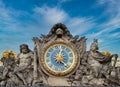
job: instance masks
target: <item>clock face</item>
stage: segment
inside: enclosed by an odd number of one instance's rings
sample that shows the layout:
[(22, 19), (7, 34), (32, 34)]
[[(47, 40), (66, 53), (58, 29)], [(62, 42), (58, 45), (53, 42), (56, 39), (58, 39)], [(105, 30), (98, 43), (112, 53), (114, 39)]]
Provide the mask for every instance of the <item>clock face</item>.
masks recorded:
[(77, 56), (74, 50), (70, 45), (60, 42), (58, 43), (56, 43), (52, 44), (46, 48), (45, 53), (44, 51), (44, 56), (42, 61), (43, 65), (45, 71), (51, 75), (58, 76), (64, 76), (69, 74), (70, 73), (76, 68), (78, 59), (77, 60)]

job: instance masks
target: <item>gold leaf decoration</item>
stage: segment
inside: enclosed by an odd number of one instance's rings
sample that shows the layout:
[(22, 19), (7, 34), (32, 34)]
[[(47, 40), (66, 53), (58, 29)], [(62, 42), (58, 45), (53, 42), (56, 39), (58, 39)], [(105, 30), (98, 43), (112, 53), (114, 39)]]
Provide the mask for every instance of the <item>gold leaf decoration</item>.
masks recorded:
[(2, 53), (3, 58), (7, 58), (10, 57), (11, 58), (15, 58), (16, 57), (16, 53), (11, 50), (7, 50)]
[(100, 52), (104, 55), (110, 57), (112, 54), (108, 51), (107, 51)]

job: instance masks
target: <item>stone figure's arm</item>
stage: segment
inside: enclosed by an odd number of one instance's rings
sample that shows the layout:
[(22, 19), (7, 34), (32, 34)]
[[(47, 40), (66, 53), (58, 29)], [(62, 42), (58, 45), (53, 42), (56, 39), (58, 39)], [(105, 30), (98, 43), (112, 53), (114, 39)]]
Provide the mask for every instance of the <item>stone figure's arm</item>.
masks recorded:
[(98, 58), (101, 59), (99, 58), (104, 59), (105, 57), (105, 56), (93, 55), (95, 58)]
[(26, 67), (27, 68), (31, 68), (32, 63), (33, 59), (34, 56), (32, 54), (29, 58), (28, 63)]
[(15, 59), (15, 64), (19, 64), (20, 62), (20, 57), (19, 59), (20, 54), (19, 53)]
[(99, 52), (97, 50), (94, 54), (94, 52), (91, 52), (91, 54), (94, 58), (99, 59), (103, 59), (107, 57), (103, 55)]

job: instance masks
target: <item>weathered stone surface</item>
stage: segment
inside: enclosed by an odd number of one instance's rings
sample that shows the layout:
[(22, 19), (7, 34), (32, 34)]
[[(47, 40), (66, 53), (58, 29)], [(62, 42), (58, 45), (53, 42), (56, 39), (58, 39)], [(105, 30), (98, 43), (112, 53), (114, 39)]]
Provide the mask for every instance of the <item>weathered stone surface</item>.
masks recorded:
[(52, 86), (71, 86), (71, 84), (69, 84), (67, 80), (69, 79), (63, 77), (59, 78), (61, 77), (49, 77), (48, 80), (48, 84)]
[[(19, 86), (23, 85), (32, 86), (114, 86), (120, 86), (120, 69), (119, 67), (115, 68), (115, 67), (111, 65), (111, 61), (112, 57), (115, 57), (117, 60), (118, 55), (117, 54), (113, 54), (110, 56), (106, 56), (100, 53), (99, 50), (98, 43), (97, 39), (94, 39), (92, 43), (89, 51), (86, 51), (86, 37), (79, 37), (78, 35), (74, 36), (70, 33), (68, 29), (64, 24), (60, 23), (56, 24), (51, 28), (51, 29), (48, 35), (44, 35), (42, 34), (40, 38), (35, 37), (34, 36), (33, 41), (35, 45), (34, 48), (34, 52), (33, 52), (29, 49), (28, 45), (24, 44), (20, 46), (20, 54), (18, 54), (17, 59), (18, 60), (13, 60), (10, 58), (3, 61), (4, 62), (4, 66), (2, 67), (3, 71), (3, 73), (1, 69), (0, 72), (0, 84), (6, 86), (12, 85), (13, 86)], [(47, 72), (45, 71), (43, 66), (42, 63), (43, 54), (47, 46), (50, 46), (51, 43), (55, 43), (56, 42), (63, 42), (70, 45), (74, 48), (76, 53), (79, 60), (80, 61), (77, 61), (78, 64), (72, 73), (63, 77), (52, 76)], [(9, 59), (9, 63), (8, 61)]]

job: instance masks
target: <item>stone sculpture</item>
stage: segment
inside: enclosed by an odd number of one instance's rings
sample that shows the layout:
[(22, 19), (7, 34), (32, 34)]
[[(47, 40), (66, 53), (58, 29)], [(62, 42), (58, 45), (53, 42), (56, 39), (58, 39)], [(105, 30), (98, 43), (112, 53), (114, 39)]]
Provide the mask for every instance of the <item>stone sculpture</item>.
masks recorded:
[(32, 62), (33, 60), (33, 53), (29, 48), (27, 44), (23, 44), (21, 45), (20, 46), (20, 54), (18, 54), (16, 62), (16, 63), (19, 65), (15, 67), (14, 72), (19, 78), (23, 81), (24, 85), (28, 85), (31, 86), (33, 78), (34, 77), (31, 77), (33, 73), (31, 72), (33, 68)]
[[(57, 23), (51, 28), (50, 32), (46, 35), (41, 34), (40, 38), (34, 37), (33, 36), (34, 48), (34, 52), (32, 52), (29, 48), (27, 44), (24, 44), (20, 45), (20, 52), (16, 58), (16, 59), (11, 58), (10, 56), (7, 58), (2, 58), (1, 60), (3, 63), (3, 67), (1, 67), (2, 71), (0, 73), (0, 85), (9, 86), (7, 85), (16, 86), (24, 85), (31, 86), (37, 85), (44, 86), (94, 86), (120, 86), (120, 68), (115, 66), (118, 55), (116, 54), (112, 54), (108, 56), (107, 56), (103, 54), (99, 51), (98, 43), (97, 39), (94, 39), (90, 47), (90, 51), (86, 51), (86, 37), (73, 36), (65, 25), (61, 23)], [(50, 60), (46, 60), (46, 55), (48, 55), (48, 57), (53, 54), (52, 50), (58, 52), (57, 57), (57, 61), (60, 61), (51, 63)], [(53, 67), (55, 64), (60, 65), (64, 68), (61, 68), (57, 69)], [(52, 74), (44, 68), (47, 67), (54, 70)], [(113, 67), (111, 64), (112, 58), (115, 57), (115, 61)], [(69, 57), (71, 58), (68, 63), (67, 58), (64, 58), (68, 55), (70, 55)], [(72, 63), (71, 60), (72, 60), (76, 60), (74, 59), (77, 58), (77, 63), (72, 61)], [(74, 67), (73, 70), (72, 70), (68, 67)], [(76, 64), (76, 68), (75, 66), (70, 63)], [(61, 82), (65, 84), (62, 84), (58, 81), (63, 81)], [(63, 73), (62, 72), (68, 73), (67, 74), (67, 75)], [(74, 55), (75, 58), (71, 57), (70, 57)], [(55, 70), (59, 70), (56, 72), (54, 72)], [(69, 68), (71, 70), (69, 73)], [(55, 47), (59, 47), (60, 48), (55, 48)], [(56, 60), (56, 56), (54, 56), (55, 58)], [(44, 65), (46, 64), (47, 66)]]

